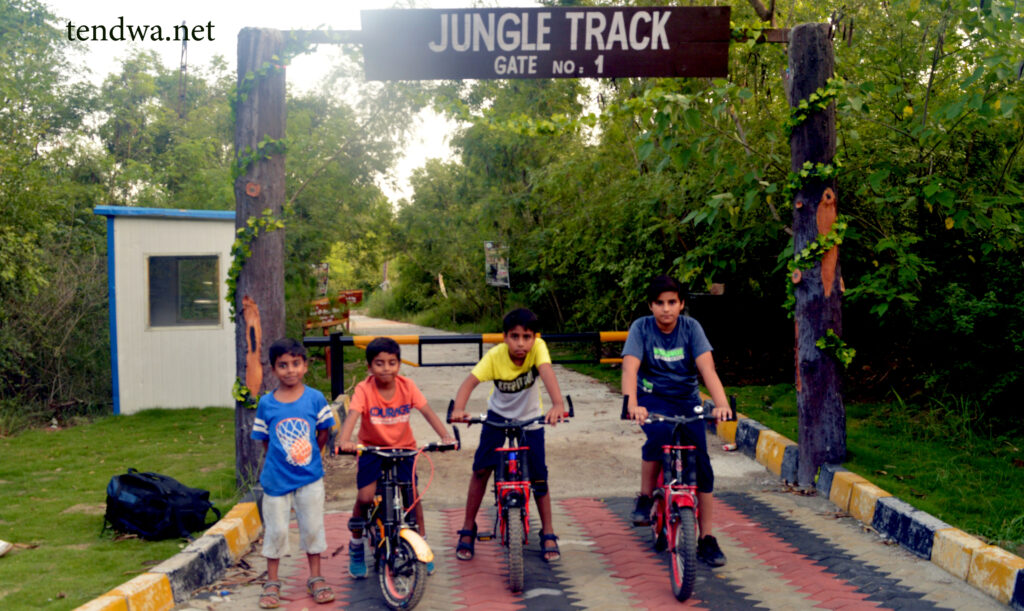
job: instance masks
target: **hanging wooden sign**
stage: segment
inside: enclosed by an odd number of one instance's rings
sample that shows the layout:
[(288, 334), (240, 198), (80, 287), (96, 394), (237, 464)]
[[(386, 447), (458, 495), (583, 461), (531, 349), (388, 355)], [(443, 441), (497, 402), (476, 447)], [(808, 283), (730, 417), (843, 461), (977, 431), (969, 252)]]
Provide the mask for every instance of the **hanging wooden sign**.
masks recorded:
[(726, 77), (730, 36), (730, 7), (720, 7), (566, 7), (478, 9), (411, 9), (362, 11), (362, 42), (367, 80), (384, 80), (529, 78)]

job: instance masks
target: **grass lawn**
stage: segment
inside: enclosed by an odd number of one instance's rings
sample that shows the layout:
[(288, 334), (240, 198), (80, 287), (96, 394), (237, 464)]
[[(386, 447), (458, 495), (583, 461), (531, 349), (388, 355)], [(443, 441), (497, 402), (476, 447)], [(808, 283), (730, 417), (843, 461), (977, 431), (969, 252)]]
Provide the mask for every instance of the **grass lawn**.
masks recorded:
[[(0, 560), (0, 609), (74, 609), (173, 556), (188, 543), (183, 539), (151, 542), (133, 538), (118, 538), (110, 531), (101, 534), (108, 480), (130, 468), (167, 474), (190, 486), (210, 490), (213, 504), (224, 514), (240, 499), (235, 489), (234, 408), (150, 410), (127, 416), (103, 418), (61, 430), (34, 429), (9, 437), (0, 437), (0, 539), (18, 545)], [(366, 376), (365, 351), (349, 347), (345, 351), (345, 381), (347, 388)], [(320, 350), (310, 355), (310, 370), (305, 382), (329, 395), (330, 382)]]
[(214, 504), (223, 514), (239, 500), (235, 490), (234, 410), (227, 408), (151, 410), (128, 416), (113, 417), (61, 430), (31, 430), (10, 438), (0, 438), (0, 538), (19, 545), (0, 560), (0, 609), (74, 609), (172, 556), (187, 543), (183, 540), (148, 542), (133, 538), (118, 539), (109, 531), (101, 534), (107, 487), (110, 478), (131, 468), (167, 474), (190, 486), (209, 490)]
[[(1024, 557), (1024, 506), (1019, 499), (1024, 486), (1024, 430), (1018, 426), (1011, 432), (995, 430), (981, 420), (977, 407), (955, 400), (908, 404), (897, 400), (891, 403), (846, 403), (848, 456), (844, 466), (906, 502), (950, 524)], [(795, 389), (791, 383), (769, 386), (726, 387), (727, 394), (736, 394), (739, 412), (798, 442), (798, 418)], [(575, 365), (571, 368), (606, 382), (616, 389), (620, 388), (620, 370), (606, 365)], [(570, 345), (551, 349), (555, 358), (579, 358)]]

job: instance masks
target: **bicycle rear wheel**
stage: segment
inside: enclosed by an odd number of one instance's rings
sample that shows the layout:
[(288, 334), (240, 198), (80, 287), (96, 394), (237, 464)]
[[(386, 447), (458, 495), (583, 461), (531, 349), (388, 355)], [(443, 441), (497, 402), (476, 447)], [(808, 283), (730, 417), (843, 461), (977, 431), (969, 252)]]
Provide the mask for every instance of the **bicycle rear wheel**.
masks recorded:
[(378, 576), (379, 585), (386, 604), (390, 609), (411, 609), (416, 606), (424, 594), (427, 576), (425, 563), (419, 561), (410, 543), (399, 538), (390, 558), (385, 558), (381, 564)]
[(668, 522), (665, 510), (664, 495), (663, 491), (659, 489), (654, 492), (653, 497), (653, 503), (650, 516), (650, 526), (652, 534), (654, 550), (658, 552), (664, 551), (667, 547), (667, 536)]
[(672, 579), (672, 591), (678, 601), (685, 601), (692, 595), (696, 578), (697, 565), (696, 550), (697, 545), (696, 536), (696, 522), (694, 509), (690, 507), (677, 508), (679, 520), (674, 526), (675, 534), (674, 547), (671, 551)]
[(523, 510), (510, 510), (506, 519), (507, 534), (507, 540), (506, 550), (510, 589), (514, 592), (521, 592), (524, 587), (524, 531)]

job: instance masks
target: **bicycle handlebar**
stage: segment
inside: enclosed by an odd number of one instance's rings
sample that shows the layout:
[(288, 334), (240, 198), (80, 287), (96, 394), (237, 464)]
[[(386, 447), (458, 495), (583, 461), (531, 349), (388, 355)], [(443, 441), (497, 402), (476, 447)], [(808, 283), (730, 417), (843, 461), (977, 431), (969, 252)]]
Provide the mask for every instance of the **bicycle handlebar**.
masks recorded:
[[(691, 416), (670, 416), (659, 414), (648, 414), (647, 418), (640, 423), (644, 424), (649, 424), (653, 422), (669, 422), (685, 424), (691, 422), (699, 420), (717, 420), (713, 415), (714, 404), (712, 400), (708, 399), (704, 403), (695, 407), (695, 415)], [(629, 395), (623, 395), (622, 411), (620, 415), (620, 420), (631, 420), (628, 410), (628, 405)], [(735, 421), (737, 418), (736, 397), (734, 395), (729, 397), (730, 406), (732, 414), (728, 421)], [(710, 403), (710, 410), (706, 407)]]
[[(450, 424), (462, 422), (468, 426), (475, 423), (482, 424), (486, 424), (502, 428), (513, 428), (524, 427), (534, 423), (543, 423), (547, 415), (542, 415), (532, 418), (524, 420), (510, 420), (505, 423), (487, 420), (486, 415), (470, 416), (466, 420), (452, 421), (452, 414), (454, 410), (454, 400), (450, 400), (447, 412), (446, 422)], [(567, 395), (565, 397), (568, 407), (568, 411), (565, 421), (574, 417), (574, 408), (571, 396)], [(457, 428), (453, 427), (456, 432), (457, 435)]]
[(420, 452), (430, 452), (437, 451), (441, 452), (455, 450), (459, 450), (461, 445), (460, 437), (457, 430), (455, 432), (456, 442), (448, 444), (433, 442), (415, 449), (390, 447), (386, 446), (366, 446), (361, 444), (357, 445), (355, 451), (344, 451), (336, 447), (336, 454), (348, 454), (353, 455), (362, 452), (368, 452), (384, 456), (397, 457), (410, 457), (414, 456)]

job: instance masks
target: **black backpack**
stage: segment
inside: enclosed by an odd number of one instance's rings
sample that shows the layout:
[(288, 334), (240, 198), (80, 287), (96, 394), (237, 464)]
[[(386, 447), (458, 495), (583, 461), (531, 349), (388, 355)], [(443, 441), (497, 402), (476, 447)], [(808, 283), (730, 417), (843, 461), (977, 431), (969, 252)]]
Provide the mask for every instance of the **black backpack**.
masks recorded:
[[(186, 486), (169, 476), (151, 472), (139, 472), (131, 467), (127, 473), (112, 477), (107, 487), (106, 511), (103, 531), (109, 525), (117, 532), (134, 534), (144, 539), (157, 540), (182, 537), (191, 539), (191, 533), (209, 528), (220, 518), (221, 514), (209, 500), (209, 491)], [(204, 520), (210, 509), (217, 516), (209, 524)]]

